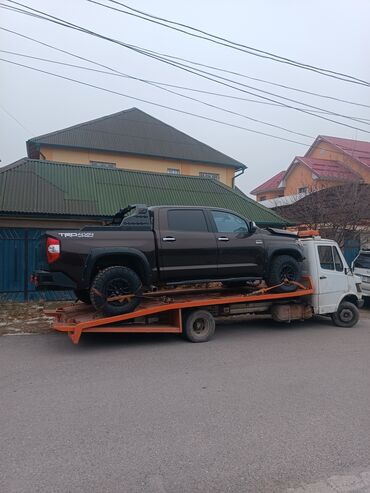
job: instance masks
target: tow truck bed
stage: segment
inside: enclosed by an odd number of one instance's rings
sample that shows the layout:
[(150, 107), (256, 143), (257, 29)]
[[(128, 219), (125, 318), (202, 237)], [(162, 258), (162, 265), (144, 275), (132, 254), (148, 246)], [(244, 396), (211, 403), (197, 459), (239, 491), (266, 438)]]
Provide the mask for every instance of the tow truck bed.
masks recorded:
[[(223, 287), (163, 290), (147, 293), (143, 296), (139, 307), (133, 312), (117, 316), (105, 317), (88, 305), (80, 303), (71, 304), (58, 309), (44, 311), (48, 315), (54, 317), (53, 328), (60, 332), (66, 332), (76, 345), (79, 341), (82, 333), (112, 332), (119, 333), (183, 333), (184, 314), (196, 313), (197, 308), (202, 313), (208, 312), (208, 316), (213, 318), (213, 314), (218, 315), (222, 306), (222, 316), (235, 314), (235, 310), (238, 314), (260, 312), (257, 305), (265, 303), (267, 307), (266, 312), (269, 306), (288, 302), (295, 303), (301, 302), (300, 306), (304, 307), (303, 298), (313, 294), (314, 290), (311, 276), (303, 278), (302, 284), (297, 283), (297, 291), (286, 293), (276, 293), (272, 292), (276, 287), (258, 289), (254, 288), (223, 288)], [(302, 317), (298, 314), (295, 318), (307, 318), (302, 310)]]

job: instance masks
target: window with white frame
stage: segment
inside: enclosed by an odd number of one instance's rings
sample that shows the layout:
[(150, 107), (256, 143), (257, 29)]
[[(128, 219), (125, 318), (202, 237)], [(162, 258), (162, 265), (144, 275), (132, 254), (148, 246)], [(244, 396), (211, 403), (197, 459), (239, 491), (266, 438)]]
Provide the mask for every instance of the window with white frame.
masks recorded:
[(108, 168), (113, 169), (111, 168), (116, 168), (116, 163), (112, 162), (94, 161), (90, 161), (90, 164), (96, 167), (103, 168)]
[(180, 173), (180, 169), (174, 168), (167, 168), (167, 173), (177, 175), (181, 174)]
[(206, 172), (199, 172), (199, 176), (201, 177), (208, 178), (216, 180), (220, 180), (220, 175), (216, 173)]
[(307, 187), (302, 187), (298, 188), (298, 193), (307, 193), (308, 191), (308, 187), (306, 186)]

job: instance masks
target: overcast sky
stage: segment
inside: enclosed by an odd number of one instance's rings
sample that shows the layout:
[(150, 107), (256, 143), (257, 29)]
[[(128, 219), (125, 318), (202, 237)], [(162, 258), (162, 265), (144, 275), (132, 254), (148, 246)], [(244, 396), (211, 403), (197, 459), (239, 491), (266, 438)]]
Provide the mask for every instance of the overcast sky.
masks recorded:
[[(135, 106), (245, 164), (249, 167), (237, 183), (247, 193), (272, 175), (288, 167), (295, 155), (303, 155), (318, 134), (370, 141), (370, 134), (323, 120), (291, 109), (186, 91), (180, 92), (235, 112), (313, 137), (299, 136), (191, 101), (141, 82), (1, 53), (1, 58), (18, 62), (150, 101), (236, 125), (304, 143), (305, 145), (283, 141), (220, 124), (84, 86), (0, 61), (1, 73), (0, 114), (0, 165), (6, 165), (26, 155), (25, 141), (29, 138)], [(370, 2), (366, 0), (266, 0), (262, 1), (234, 0), (188, 0), (184, 2), (165, 0), (127, 0), (128, 5), (152, 14), (190, 25), (228, 39), (304, 63), (348, 74), (370, 82), (369, 50), (370, 46)], [(110, 37), (144, 48), (305, 90), (360, 103), (370, 106), (370, 87), (340, 81), (305, 70), (254, 56), (189, 36), (137, 18), (112, 11), (84, 0), (19, 0), (25, 4)], [(187, 73), (112, 43), (44, 21), (1, 9), (0, 26), (13, 30), (136, 77), (257, 100), (258, 98)], [(338, 102), (219, 72), (224, 76), (251, 86), (345, 115), (369, 120), (362, 122), (325, 115), (328, 117), (370, 132), (370, 113), (369, 108)], [(90, 64), (0, 30), (1, 49), (95, 68)], [(111, 6), (109, 0), (97, 0)]]

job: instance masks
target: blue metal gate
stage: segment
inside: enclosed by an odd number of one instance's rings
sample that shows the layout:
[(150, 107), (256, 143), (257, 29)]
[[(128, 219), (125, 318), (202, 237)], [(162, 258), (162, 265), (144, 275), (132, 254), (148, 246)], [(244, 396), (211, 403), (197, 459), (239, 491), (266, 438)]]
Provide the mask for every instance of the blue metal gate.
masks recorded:
[(358, 239), (348, 238), (350, 239), (345, 239), (344, 244), (344, 255), (349, 266), (351, 266), (352, 263), (358, 254), (360, 249), (360, 240)]
[(75, 298), (72, 291), (36, 291), (34, 286), (30, 282), (30, 275), (38, 266), (45, 254), (39, 240), (45, 230), (39, 229), (15, 228), (0, 228), (0, 301), (58, 300), (69, 300)]

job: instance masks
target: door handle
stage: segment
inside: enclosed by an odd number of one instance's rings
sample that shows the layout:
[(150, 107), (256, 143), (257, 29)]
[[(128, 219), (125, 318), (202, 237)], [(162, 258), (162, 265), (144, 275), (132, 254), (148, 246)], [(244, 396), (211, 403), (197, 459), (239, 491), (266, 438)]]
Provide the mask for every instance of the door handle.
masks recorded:
[(165, 236), (167, 237), (163, 237), (162, 240), (166, 242), (171, 242), (176, 241), (176, 238), (171, 236)]
[(324, 276), (320, 276), (320, 280), (328, 279), (327, 278), (327, 276), (323, 275)]
[(229, 241), (229, 238), (227, 237), (218, 237), (218, 241)]

